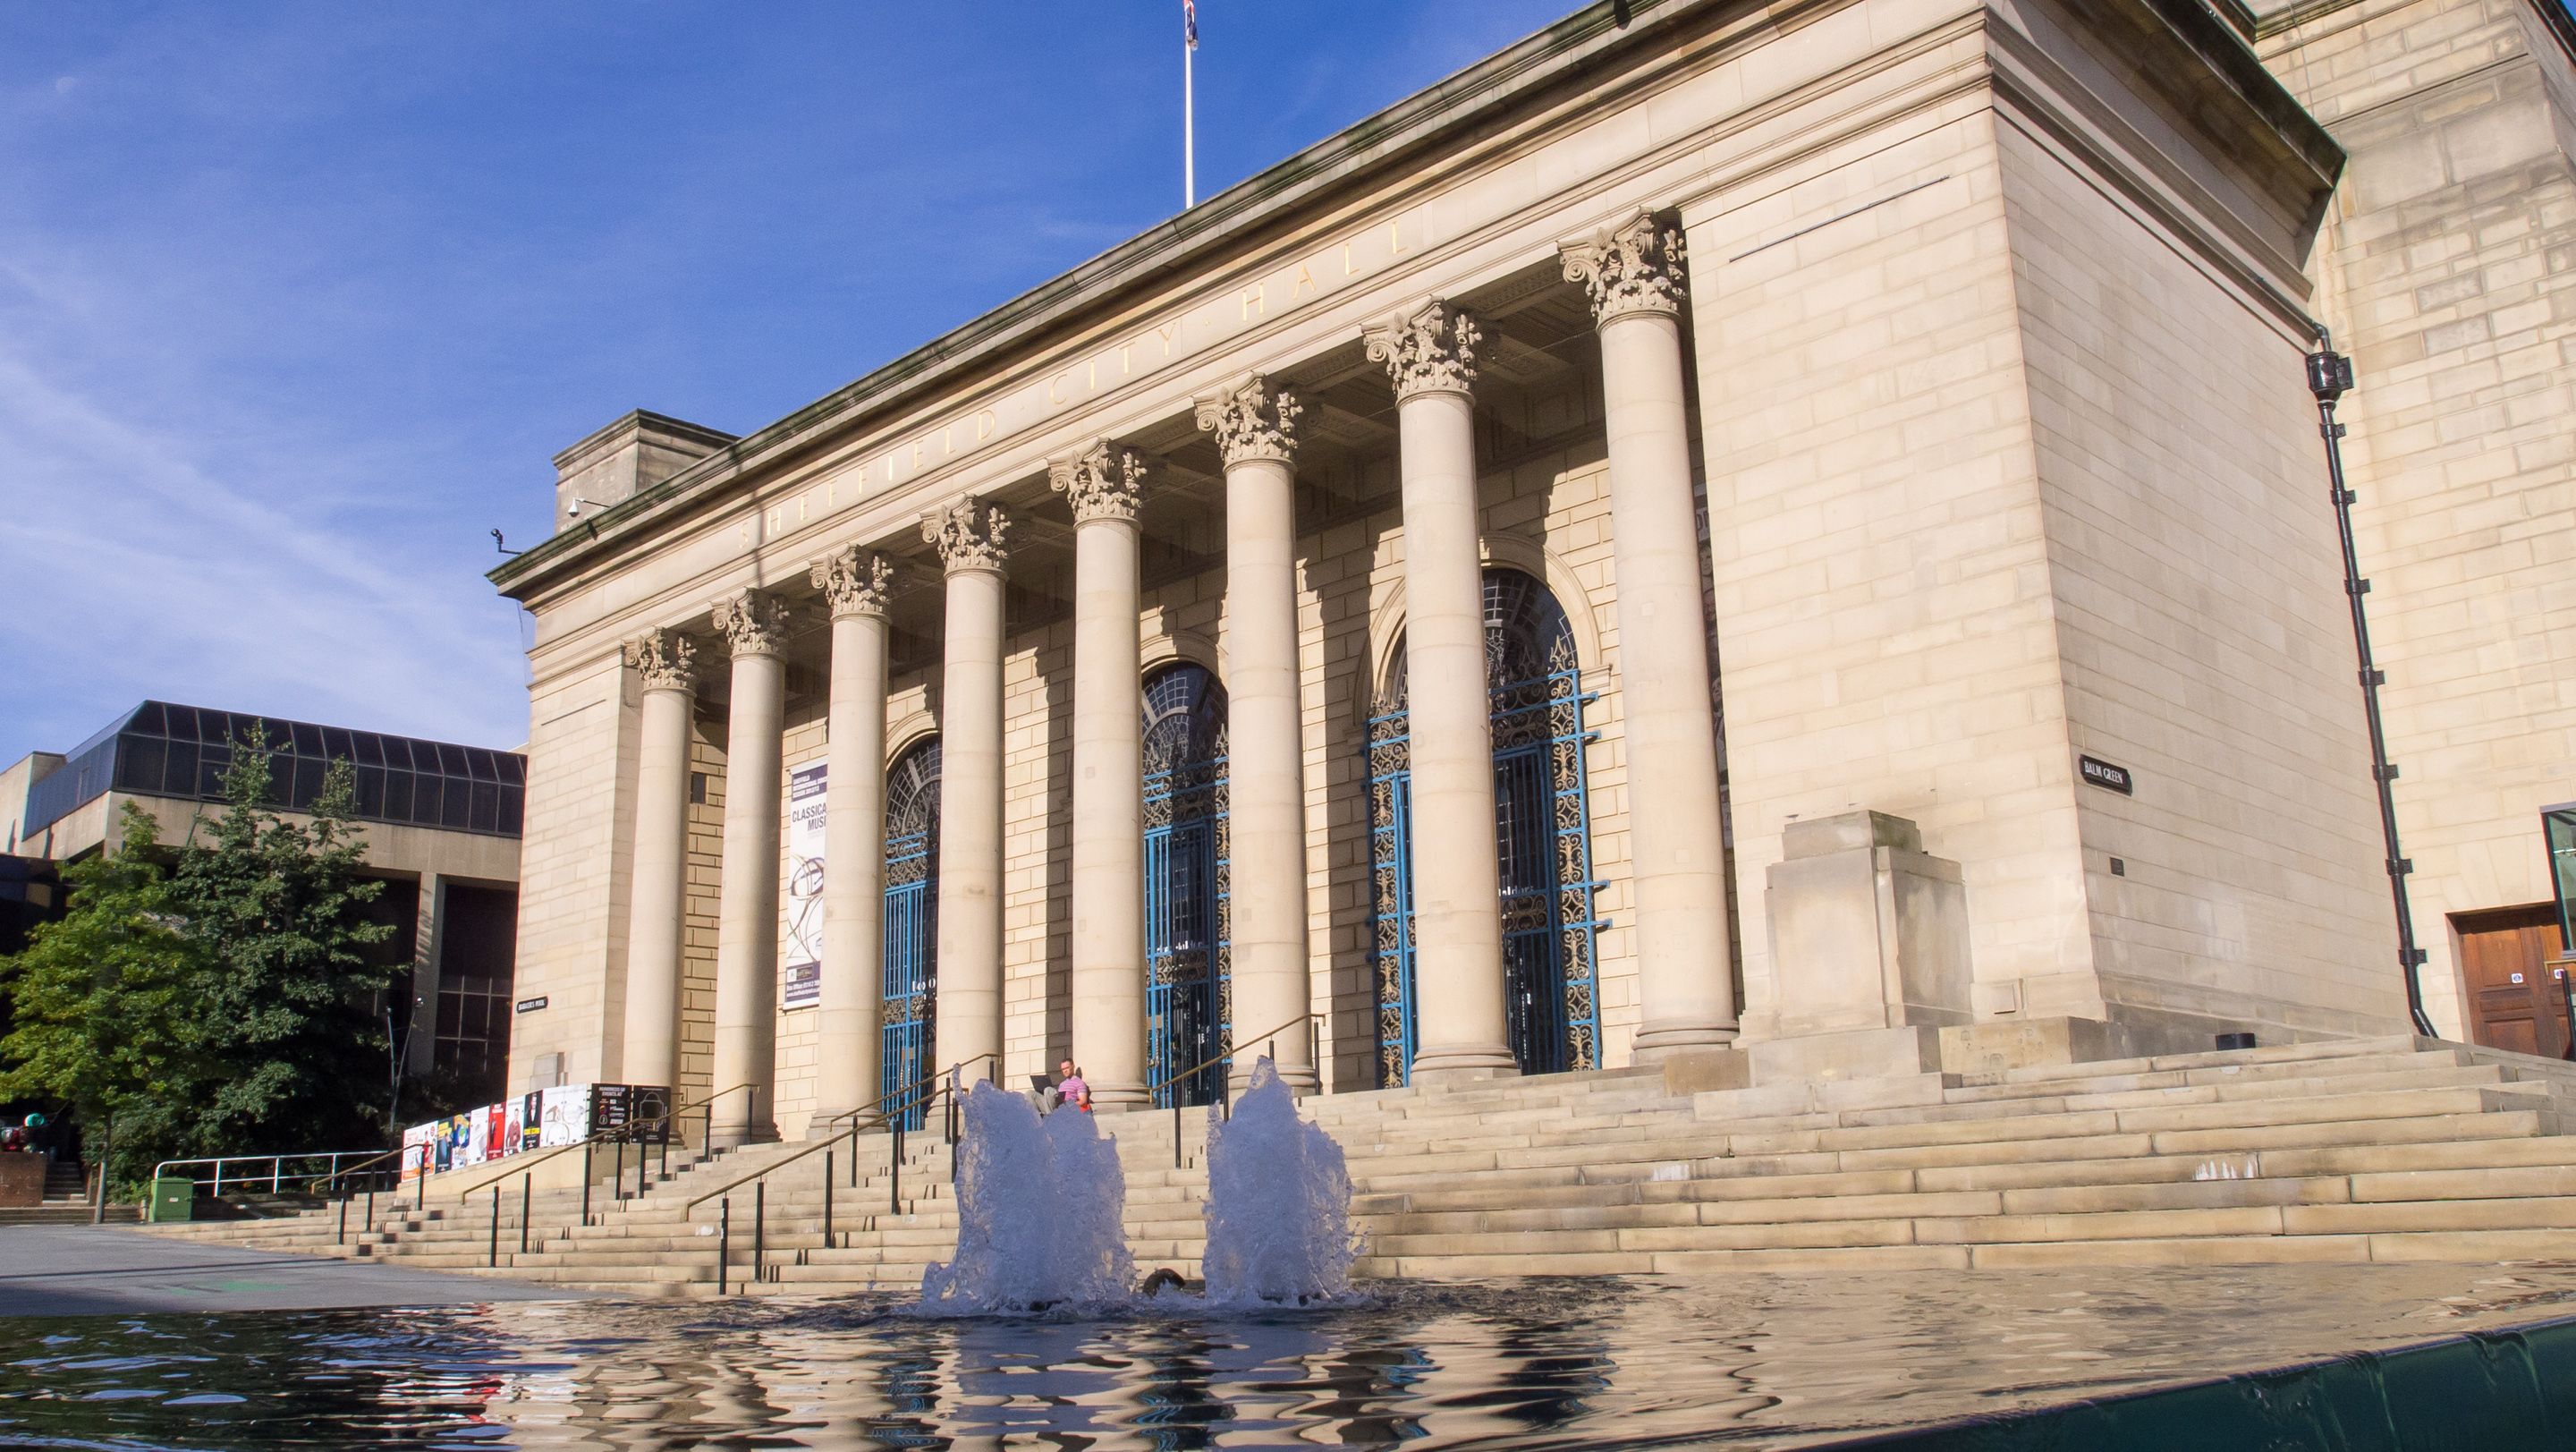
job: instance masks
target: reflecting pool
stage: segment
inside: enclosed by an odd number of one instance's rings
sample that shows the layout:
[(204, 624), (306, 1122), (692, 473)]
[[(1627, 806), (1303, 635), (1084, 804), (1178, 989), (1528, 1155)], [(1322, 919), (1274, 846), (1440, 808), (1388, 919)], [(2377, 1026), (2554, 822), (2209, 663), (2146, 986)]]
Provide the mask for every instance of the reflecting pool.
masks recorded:
[(1029, 1445), (1168, 1449), (1326, 1444), (1346, 1447), (1823, 1446), (1875, 1432), (2050, 1406), (2494, 1328), (2576, 1319), (2576, 1267), (2319, 1266), (2254, 1269), (1863, 1274), (1368, 1284), (1363, 1304), (1255, 1316), (1143, 1310), (1110, 1320), (932, 1320), (906, 1314), (900, 1298), (652, 1304), (604, 1300), (422, 1310), (32, 1319), (0, 1324), (0, 1445), (117, 1448), (419, 1447), (424, 1448), (822, 1448)]

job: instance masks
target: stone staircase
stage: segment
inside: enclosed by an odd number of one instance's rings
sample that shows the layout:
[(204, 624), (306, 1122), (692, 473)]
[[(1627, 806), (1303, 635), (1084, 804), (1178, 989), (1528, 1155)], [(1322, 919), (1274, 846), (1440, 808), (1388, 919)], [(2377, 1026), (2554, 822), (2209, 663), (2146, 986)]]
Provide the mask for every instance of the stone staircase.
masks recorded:
[[(2409, 1037), (2010, 1070), (1671, 1095), (1657, 1071), (1618, 1071), (1322, 1097), (1302, 1106), (1347, 1149), (1366, 1274), (1410, 1277), (2283, 1262), (2576, 1260), (2576, 1067)], [(752, 1178), (807, 1147), (764, 1145), (679, 1170), (579, 1226), (577, 1188), (536, 1195), (526, 1254), (506, 1195), (498, 1273), (642, 1295), (712, 1295), (719, 1239), (728, 1246), (727, 1290), (767, 1295), (910, 1287), (955, 1244), (949, 1153), (934, 1134), (910, 1138), (897, 1196), (884, 1135), (861, 1138), (854, 1186), (846, 1140), (835, 1149), (831, 1243), (825, 1243), (821, 1155), (812, 1153), (770, 1174), (760, 1207), (755, 1271)], [(1170, 1114), (1109, 1118), (1128, 1181), (1127, 1226), (1139, 1271), (1164, 1264), (1194, 1275), (1202, 1241), (1204, 1116), (1185, 1114), (1176, 1167)], [(481, 1272), (491, 1259), (489, 1202), (442, 1202), (434, 1186), (429, 1206), (338, 1242), (331, 1211), (266, 1223), (163, 1228), (231, 1243), (387, 1258), (409, 1265)]]

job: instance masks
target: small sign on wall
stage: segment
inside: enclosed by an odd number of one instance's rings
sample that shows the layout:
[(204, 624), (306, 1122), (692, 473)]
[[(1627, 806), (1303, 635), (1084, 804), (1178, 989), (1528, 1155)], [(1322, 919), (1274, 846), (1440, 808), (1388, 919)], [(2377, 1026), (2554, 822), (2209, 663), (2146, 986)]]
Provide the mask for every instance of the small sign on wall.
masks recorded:
[(2086, 782), (2126, 795), (2134, 795), (2134, 782), (2129, 770), (2088, 755), (2080, 755), (2079, 760), (2080, 774)]
[(521, 1014), (542, 1010), (548, 1006), (549, 997), (543, 995), (519, 1000), (515, 1003), (515, 1012)]

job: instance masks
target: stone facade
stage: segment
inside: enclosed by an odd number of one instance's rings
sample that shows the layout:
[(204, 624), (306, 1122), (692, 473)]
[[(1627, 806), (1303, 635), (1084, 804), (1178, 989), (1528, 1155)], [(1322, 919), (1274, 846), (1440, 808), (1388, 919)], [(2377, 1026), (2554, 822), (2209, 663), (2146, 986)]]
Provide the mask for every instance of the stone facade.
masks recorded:
[(2265, 63), (2351, 154), (2350, 166), (2316, 251), (2317, 312), (2355, 362), (2359, 385), (2340, 410), (2352, 430), (2347, 459), (2379, 663), (2403, 844), (2410, 859), (2429, 1013), (2444, 1035), (2469, 1038), (2453, 915), (2550, 901), (2537, 809), (2576, 798), (2576, 522), (2576, 163), (2576, 23), (2533, 0), (2346, 0), (2346, 4), (2267, 5), (2249, 30)]
[[(780, 423), (742, 438), (660, 427), (654, 445), (704, 452), (494, 575), (538, 617), (523, 989), (570, 1008), (521, 1025), (521, 1050), (613, 1073), (637, 796), (637, 684), (615, 644), (656, 627), (705, 631), (707, 603), (755, 587), (800, 597), (812, 561), (854, 544), (896, 559), (883, 704), (889, 762), (931, 731), (999, 729), (999, 841), (984, 850), (999, 886), (999, 1028), (951, 1044), (992, 1049), (999, 1078), (1130, 1053), (1073, 976), (1115, 961), (1120, 925), (1085, 921), (1076, 863), (1104, 864), (1085, 763), (1160, 666), (1294, 673), (1302, 811), (1231, 824), (1303, 841), (1304, 981), (1327, 1091), (1374, 1087), (1383, 1073), (1369, 724), (1408, 675), (1413, 723), (1483, 719), (1473, 683), (1408, 651), (1457, 638), (1465, 554), (1541, 583), (1562, 613), (1586, 736), (1559, 752), (1587, 810), (1594, 1063), (1813, 1038), (1823, 1023), (1915, 1024), (1933, 1058), (2201, 1046), (2230, 1029), (2294, 1038), (2388, 1031), (2403, 1021), (2362, 717), (2303, 355), (2313, 346), (2308, 264), (2344, 155), (2214, 15), (2147, 1), (1990, 9), (1962, 0), (1848, 0), (1787, 24), (1722, 0), (1637, 0), (1629, 28), (1595, 5), (1449, 85), (1202, 205), (1189, 232), (1156, 231)], [(1816, 974), (1765, 915), (1792, 824), (1858, 811), (1893, 816), (1957, 946), (1913, 950), (1964, 1003), (1813, 1005), (1817, 983), (1879, 983), (1877, 973)], [(1506, 980), (1469, 879), (1493, 829), (1463, 808), (1487, 768), (1447, 726), (1415, 742), (1416, 804), (1416, 922), (1455, 922), (1419, 961), (1417, 1067), (1494, 1072), (1490, 1014)], [(706, 1091), (722, 905), (727, 688), (701, 670), (678, 1023), (686, 1098)], [(1229, 558), (1228, 510), (1292, 487), (1294, 650), (1231, 618), (1271, 586)], [(784, 640), (783, 769), (824, 756), (831, 637), (814, 606)], [(772, 1073), (777, 1131), (806, 1132), (831, 1045), (803, 1011), (780, 1014)], [(949, 627), (1000, 567), (999, 721), (952, 722), (982, 649)], [(1254, 380), (1294, 395), (1293, 427), (1245, 447), (1217, 404)], [(972, 497), (1009, 516), (1007, 557), (962, 561), (941, 513)], [(1068, 510), (1082, 467), (1133, 456), (1140, 494)], [(2535, 420), (2518, 507), (2534, 519), (2567, 468)], [(1867, 1070), (1806, 1042), (1767, 1059), (1823, 1075)], [(2500, 253), (2489, 286), (2538, 289), (2543, 274)], [(2085, 781), (2080, 756), (2128, 767), (2130, 795)], [(2391, 367), (2380, 410), (2439, 393)], [(2348, 215), (2319, 265), (2331, 279), (2355, 245)], [(2499, 520), (2534, 571), (2557, 558)]]

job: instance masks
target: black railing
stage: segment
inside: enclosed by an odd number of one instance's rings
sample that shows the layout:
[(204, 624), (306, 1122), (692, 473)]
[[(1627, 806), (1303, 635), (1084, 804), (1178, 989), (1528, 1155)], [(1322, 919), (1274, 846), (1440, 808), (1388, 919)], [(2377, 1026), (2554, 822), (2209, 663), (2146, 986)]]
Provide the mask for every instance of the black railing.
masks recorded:
[[(1268, 1042), (1268, 1056), (1276, 1065), (1276, 1038), (1282, 1033), (1302, 1025), (1307, 1029), (1309, 1066), (1315, 1066), (1319, 1076), (1317, 1032), (1319, 1016), (1311, 1010), (1269, 1029), (1235, 1041), (1216, 1054), (1149, 1087), (1149, 1097), (1160, 1097), (1166, 1089), (1170, 1092), (1175, 1169), (1183, 1166), (1183, 1087), (1191, 1084), (1211, 1068), (1229, 1064), (1238, 1051), (1254, 1042)], [(1223, 1117), (1230, 1120), (1232, 1092), (1230, 1078), (1218, 1081), (1213, 1102), (1222, 1106)]]

